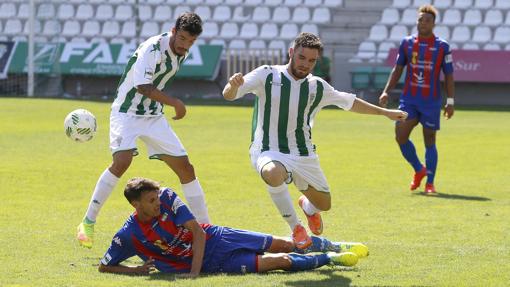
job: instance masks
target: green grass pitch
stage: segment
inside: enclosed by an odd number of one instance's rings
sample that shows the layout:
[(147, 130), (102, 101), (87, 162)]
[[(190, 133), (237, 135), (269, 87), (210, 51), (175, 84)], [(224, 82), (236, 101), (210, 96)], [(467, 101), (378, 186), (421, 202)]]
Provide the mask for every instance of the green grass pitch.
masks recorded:
[[(109, 103), (100, 103), (59, 100), (1, 98), (0, 103), (0, 254), (1, 263), (0, 286), (350, 286), (411, 286), (509, 286), (510, 276), (510, 112), (458, 110), (451, 121), (442, 120), (442, 129), (438, 135), (439, 162), (436, 186), (440, 194), (432, 198), (407, 189), (413, 172), (401, 156), (394, 139), (392, 122), (382, 117), (360, 115), (333, 109), (320, 112), (313, 133), (323, 168), (332, 189), (333, 209), (323, 214), (325, 236), (331, 239), (366, 242), (370, 249), (370, 255), (351, 270), (323, 268), (314, 271), (299, 273), (276, 272), (260, 275), (230, 276), (223, 275), (203, 276), (195, 280), (175, 280), (173, 276), (157, 274), (149, 277), (135, 277), (97, 273), (97, 266), (112, 237), (133, 209), (122, 196), (123, 185), (130, 177), (139, 176), (153, 178), (181, 192), (175, 175), (161, 162), (147, 159), (145, 147), (140, 141), (140, 153), (105, 205), (98, 218), (94, 249), (88, 250), (79, 247), (75, 240), (75, 229), (85, 211), (97, 178), (111, 161), (108, 145)], [(188, 106), (188, 115), (180, 121), (169, 120), (190, 154), (191, 161), (204, 188), (211, 218), (217, 224), (287, 236), (288, 228), (273, 205), (261, 181), (251, 167), (248, 155), (251, 125), (251, 108), (227, 106)], [(96, 117), (100, 129), (93, 140), (82, 145), (66, 138), (63, 127), (63, 118), (75, 108), (88, 108)], [(424, 152), (421, 130), (417, 129), (412, 136), (422, 160)], [(300, 195), (293, 185), (290, 189), (294, 201)], [(174, 114), (167, 106), (167, 118)], [(301, 210), (297, 209), (299, 217), (304, 220)]]

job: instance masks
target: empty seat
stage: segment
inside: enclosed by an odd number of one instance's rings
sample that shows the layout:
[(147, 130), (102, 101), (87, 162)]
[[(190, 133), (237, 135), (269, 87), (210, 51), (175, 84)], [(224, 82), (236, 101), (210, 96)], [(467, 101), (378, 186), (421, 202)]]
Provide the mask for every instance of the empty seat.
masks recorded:
[(193, 6), (201, 4), (204, 1), (200, 0), (187, 0), (185, 1), (187, 5), (191, 5)]
[(371, 28), (368, 39), (372, 41), (379, 42), (380, 42), (388, 38), (388, 31), (385, 25), (375, 25), (371, 27)]
[[(33, 31), (35, 36), (36, 36), (42, 33), (42, 26), (41, 21), (37, 20), (34, 21)], [(23, 30), (23, 34), (28, 35), (30, 31), (30, 23), (29, 21), (25, 21), (24, 27)]]
[(81, 31), (81, 27), (78, 21), (70, 20), (68, 21), (66, 21), (63, 26), (62, 35), (68, 37), (73, 37), (79, 35)]
[(262, 4), (263, 2), (263, 0), (245, 0), (244, 5), (249, 6), (257, 6)]
[(280, 6), (282, 4), (283, 0), (265, 0), (265, 5), (270, 6), (277, 7), (275, 6)]
[(284, 51), (285, 52), (288, 48), (288, 47), (284, 41), (278, 40), (273, 40), (269, 42), (268, 49), (281, 50), (283, 54)]
[(465, 26), (459, 26), (455, 27), (452, 33), (451, 41), (454, 42), (460, 42), (460, 43), (469, 41), (471, 37), (471, 34), (469, 28)]
[(217, 6), (214, 11), (213, 18), (215, 21), (224, 22), (230, 20), (232, 15), (231, 14), (231, 10), (229, 6), (223, 6)]
[(456, 8), (465, 9), (466, 9), (472, 6), (473, 5), (473, 1), (471, 0), (455, 0), (454, 5)]
[(310, 12), (308, 8), (306, 7), (298, 7), (296, 8), (295, 8), (293, 13), (292, 20), (293, 22), (300, 23), (308, 22), (310, 19)]
[(67, 20), (73, 18), (75, 10), (74, 11), (74, 6), (70, 4), (60, 4), (58, 8), (57, 17), (62, 20)]
[(475, 0), (475, 2), (474, 7), (478, 9), (489, 9), (493, 4), (493, 0)]
[(100, 27), (99, 22), (91, 20), (90, 20), (88, 21), (87, 21), (83, 24), (82, 35), (88, 37), (93, 37), (99, 34), (100, 32)]
[(225, 40), (216, 38), (214, 39), (213, 39), (208, 43), (211, 45), (219, 45), (225, 47), (226, 45), (226, 44)]
[(272, 23), (264, 23), (261, 28), (259, 37), (262, 39), (272, 39), (277, 37), (278, 35), (278, 28), (276, 24)]
[(241, 28), (240, 32), (239, 37), (243, 39), (250, 39), (257, 38), (258, 36), (258, 28), (257, 24), (253, 23), (244, 23)]
[(302, 4), (302, 0), (285, 0), (284, 3), (285, 6), (290, 7), (297, 7), (301, 5)]
[(506, 18), (505, 25), (510, 26), (510, 10), (509, 10), (506, 15)]
[(230, 41), (229, 46), (230, 49), (243, 49), (243, 50), (247, 48), (245, 41), (243, 40), (233, 39), (235, 40)]
[(289, 21), (290, 19), (290, 9), (287, 7), (276, 7), (273, 12), (273, 15), (272, 20), (277, 23), (285, 23)]
[(482, 15), (480, 10), (467, 10), (464, 15), (464, 19), (463, 23), (464, 25), (473, 26), (479, 25), (482, 21)]
[(113, 9), (111, 5), (103, 4), (102, 4), (97, 7), (95, 19), (98, 20), (108, 20), (113, 18)]
[(14, 3), (2, 3), (0, 6), (0, 19), (5, 19), (14, 18), (16, 15), (16, 7)]
[(18, 8), (18, 12), (17, 14), (19, 19), (27, 19), (29, 16), (29, 4), (25, 3), (21, 3)]
[(465, 43), (462, 47), (463, 50), (480, 50), (479, 46), (477, 45), (479, 44), (473, 43)]
[(324, 0), (323, 6), (324, 4), (324, 6), (333, 8), (335, 7), (339, 7), (343, 5), (343, 0)]
[(401, 25), (397, 25), (392, 27), (389, 38), (392, 41), (396, 41), (400, 42), (404, 37), (408, 36), (408, 30), (406, 26)]
[[(175, 20), (182, 14), (186, 12), (188, 12), (192, 11), (190, 7), (188, 6), (177, 6), (174, 10), (173, 16), (173, 20)], [(157, 8), (156, 10), (158, 10)]]
[[(153, 15), (151, 6), (147, 5), (139, 5), (138, 8), (138, 16), (140, 20), (141, 21), (153, 20)], [(160, 9), (168, 6), (163, 6), (158, 9)]]
[(131, 6), (125, 5), (120, 5), (116, 7), (115, 12), (115, 19), (117, 20), (124, 21), (133, 18), (133, 11)]
[[(146, 0), (148, 4), (157, 5), (161, 4), (165, 2), (164, 0)], [(169, 4), (178, 4), (182, 3), (182, 0), (167, 0), (166, 3)]]
[(322, 4), (322, 0), (304, 0), (304, 1), (303, 5), (309, 7), (316, 7), (321, 5)]
[(300, 31), (302, 32), (306, 32), (311, 33), (315, 35), (319, 36), (319, 30), (317, 25), (316, 24), (312, 24), (306, 23), (308, 24), (303, 24)]
[(211, 9), (207, 6), (197, 6), (194, 12), (199, 15), (202, 20), (205, 21), (209, 20), (211, 17)]
[(262, 23), (264, 23), (270, 20), (271, 19), (270, 10), (268, 7), (262, 6), (258, 6), (260, 7), (256, 7), (253, 12), (253, 16), (252, 20), (255, 22)]
[(163, 5), (163, 6), (155, 8), (154, 11), (154, 15), (153, 20), (161, 22), (166, 21), (173, 19), (172, 16), (172, 12), (170, 6), (166, 5)]
[(330, 12), (328, 8), (316, 8), (313, 13), (312, 20), (313, 23), (326, 23), (330, 21), (331, 15), (330, 17)]
[(495, 8), (500, 9), (510, 9), (510, 1), (508, 0), (496, 0), (495, 4)]
[(413, 6), (416, 7), (420, 7), (427, 4), (431, 4), (431, 1), (429, 0), (414, 0), (413, 2)]
[(384, 61), (388, 56), (390, 48), (391, 49), (396, 47), (396, 44), (393, 42), (382, 42), (379, 46), (377, 51), (376, 58), (380, 61)]
[(203, 32), (201, 35), (202, 37), (207, 38), (212, 38), (216, 37), (219, 33), (219, 31), (218, 24), (214, 22), (205, 22), (203, 26)]
[(144, 22), (141, 29), (140, 36), (143, 38), (147, 38), (160, 34), (161, 31), (158, 23), (154, 22)]
[(298, 28), (296, 24), (292, 23), (287, 23), (283, 25), (280, 32), (280, 37), (281, 39), (290, 40), (295, 38), (298, 34)]
[(405, 9), (402, 15), (401, 24), (410, 25), (415, 24), (417, 19), (417, 10), (413, 8), (408, 8), (410, 9)]
[(248, 45), (249, 49), (266, 49), (266, 43), (262, 40), (251, 40)]
[(483, 46), (483, 50), (492, 51), (497, 51), (501, 50), (501, 48), (498, 44), (494, 43), (488, 43)]
[(395, 24), (400, 21), (400, 17), (399, 13), (397, 9), (389, 8), (385, 8), (382, 14), (382, 16), (380, 22), (381, 23), (390, 25)]
[(492, 38), (492, 33), (490, 28), (486, 26), (480, 26), (476, 27), (473, 33), (472, 40), (473, 42), (480, 43), (484, 43), (489, 42)]
[[(485, 16), (485, 20), (484, 23), (485, 25), (494, 26), (498, 26), (502, 24), (503, 24), (503, 15), (501, 11), (502, 10), (488, 10)], [(510, 0), (508, 1), (509, 3), (510, 1)]]
[(510, 43), (510, 27), (506, 26), (502, 26), (497, 28), (494, 34), (494, 42), (503, 44)]
[(368, 60), (376, 57), (376, 48), (375, 43), (371, 42), (363, 41), (365, 42), (360, 43), (356, 57), (357, 58), (364, 60)]
[(445, 9), (450, 8), (452, 4), (452, 0), (435, 0), (434, 2), (434, 6), (439, 9)]
[(238, 6), (240, 7), (235, 7), (233, 13), (232, 20), (238, 22), (244, 22), (250, 19), (250, 15), (245, 15), (243, 6)]
[(443, 16), (442, 24), (452, 26), (457, 25), (461, 23), (461, 14), (459, 10), (455, 9), (448, 9)]
[[(222, 3), (223, 0), (205, 0), (205, 4), (208, 6), (216, 6)], [(240, 2), (235, 5), (242, 3)], [(225, 3), (228, 4), (230, 3)]]
[(120, 35), (123, 37), (130, 38), (135, 37), (136, 35), (136, 23), (133, 21), (128, 21), (123, 23)]
[(44, 36), (53, 36), (57, 35), (61, 33), (61, 27), (60, 22), (59, 22), (55, 20), (49, 20), (45, 22), (43, 27), (42, 34)]
[(227, 22), (222, 25), (220, 33), (220, 37), (227, 39), (231, 39), (237, 37), (239, 34), (238, 28), (237, 24)]
[(37, 13), (36, 17), (39, 19), (50, 19), (55, 17), (55, 8), (53, 4), (49, 3), (44, 3), (38, 6)]
[(243, 4), (243, 0), (225, 0), (225, 4), (231, 6), (235, 6)]
[(89, 20), (93, 18), (94, 14), (94, 12), (92, 6), (88, 4), (80, 4), (77, 9), (76, 14), (76, 16), (75, 16), (77, 20)]
[(103, 25), (101, 35), (104, 37), (108, 37), (108, 38), (116, 36), (120, 34), (120, 27), (118, 22), (116, 21), (106, 21)]
[(406, 8), (410, 6), (411, 5), (410, 0), (393, 0), (393, 2), (392, 6), (398, 8)]
[(16, 35), (21, 34), (22, 30), (22, 25), (20, 20), (16, 19), (8, 19), (5, 23), (4, 31), (3, 33), (7, 35)]
[(439, 25), (434, 28), (434, 34), (439, 37), (445, 40), (449, 40), (450, 38), (450, 32), (448, 27), (447, 26)]

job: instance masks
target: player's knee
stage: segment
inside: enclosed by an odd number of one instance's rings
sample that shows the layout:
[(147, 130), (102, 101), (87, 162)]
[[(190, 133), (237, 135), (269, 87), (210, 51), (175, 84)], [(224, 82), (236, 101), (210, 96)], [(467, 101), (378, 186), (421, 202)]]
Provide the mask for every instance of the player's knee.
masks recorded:
[(264, 181), (269, 185), (273, 187), (275, 187), (279, 186), (283, 184), (285, 180), (283, 176), (276, 171), (264, 170), (262, 170), (261, 175)]

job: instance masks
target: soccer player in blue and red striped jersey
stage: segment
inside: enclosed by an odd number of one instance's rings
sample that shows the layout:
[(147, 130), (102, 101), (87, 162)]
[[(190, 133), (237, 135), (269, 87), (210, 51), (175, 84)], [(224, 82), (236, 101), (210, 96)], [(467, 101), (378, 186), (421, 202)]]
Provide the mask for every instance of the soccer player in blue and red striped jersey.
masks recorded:
[[(395, 66), (390, 75), (388, 82), (379, 99), (380, 106), (386, 107), (388, 100), (388, 92), (396, 86), (405, 67), (406, 67), (405, 82), (403, 92), (400, 97), (399, 109), (408, 112), (408, 119), (404, 122), (397, 122), (395, 130), (398, 144), (404, 157), (411, 165), (415, 173), (409, 189), (414, 190), (419, 187), (423, 178), (427, 175), (427, 181), (425, 188), (425, 194), (435, 194), (434, 180), (438, 159), (438, 155), (436, 147), (436, 133), (440, 127), (440, 118), (442, 101), (441, 94), (440, 72), (444, 72), (447, 98), (443, 116), (450, 120), (454, 113), (454, 91), (453, 64), (450, 46), (445, 40), (438, 37), (433, 34), (437, 10), (431, 5), (424, 5), (418, 9), (417, 29), (419, 34), (406, 37), (401, 42)], [(420, 161), (417, 155), (415, 147), (409, 137), (413, 129), (420, 122), (422, 126), (425, 145), (425, 167)]]
[[(108, 250), (101, 260), (99, 271), (126, 274), (147, 274), (155, 268), (162, 272), (178, 273), (183, 277), (196, 277), (201, 273), (243, 273), (262, 272), (279, 269), (295, 271), (315, 269), (327, 264), (331, 265), (354, 266), (360, 257), (368, 256), (368, 248), (360, 243), (332, 242), (324, 238), (312, 237), (313, 244), (305, 252), (322, 252), (314, 255), (288, 253), (292, 252), (305, 253), (297, 248), (290, 238), (282, 238), (266, 234), (207, 224), (199, 224), (186, 206), (170, 188), (161, 188), (157, 182), (143, 178), (134, 178), (129, 181), (124, 192), (125, 197), (136, 210), (129, 218), (121, 229), (116, 233)], [(140, 266), (127, 266), (120, 263), (136, 255), (146, 262)], [(267, 252), (276, 254), (263, 254)]]

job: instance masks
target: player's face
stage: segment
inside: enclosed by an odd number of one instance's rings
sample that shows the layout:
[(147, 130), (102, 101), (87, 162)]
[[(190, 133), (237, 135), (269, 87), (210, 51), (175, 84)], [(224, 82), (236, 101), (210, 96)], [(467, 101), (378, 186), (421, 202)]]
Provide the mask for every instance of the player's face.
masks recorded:
[(135, 207), (137, 211), (139, 214), (143, 214), (143, 217), (147, 218), (151, 218), (156, 217), (160, 215), (160, 204), (161, 204), (159, 199), (158, 192), (156, 191), (152, 191), (148, 192), (144, 192), (142, 193), (139, 201), (136, 201), (136, 205)]
[(290, 69), (293, 76), (299, 79), (305, 78), (313, 69), (316, 63), (319, 56), (319, 52), (318, 49), (308, 48), (299, 46), (295, 49), (291, 48), (289, 49), (290, 61)]
[(180, 56), (184, 56), (185, 54), (191, 47), (194, 43), (198, 37), (199, 36), (192, 36), (189, 32), (181, 30), (175, 30), (175, 28), (172, 29), (173, 36), (170, 41), (170, 45), (173, 52), (178, 55)]
[(435, 25), (433, 15), (428, 13), (420, 13), (417, 20), (417, 28), (419, 35), (429, 36), (433, 33), (433, 29)]

